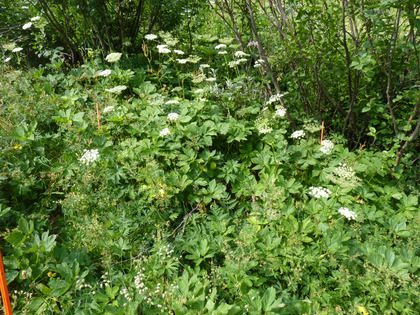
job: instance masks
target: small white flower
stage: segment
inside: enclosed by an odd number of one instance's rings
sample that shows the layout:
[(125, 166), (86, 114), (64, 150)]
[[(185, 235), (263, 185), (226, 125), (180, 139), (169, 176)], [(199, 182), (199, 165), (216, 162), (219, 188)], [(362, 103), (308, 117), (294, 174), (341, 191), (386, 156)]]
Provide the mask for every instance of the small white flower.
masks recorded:
[(109, 106), (105, 108), (104, 107), (103, 113), (106, 113), (111, 112), (116, 108), (113, 106)]
[(154, 40), (158, 38), (158, 36), (154, 34), (147, 34), (146, 36), (145, 34), (145, 39), (150, 40)]
[(111, 53), (106, 56), (106, 60), (111, 63), (113, 63), (119, 61), (122, 55), (122, 53)]
[(323, 140), (321, 146), (320, 151), (327, 155), (331, 154), (334, 148), (334, 143), (332, 141), (328, 140)]
[(173, 51), (175, 54), (184, 55), (184, 52), (181, 50), (175, 50)]
[(273, 129), (269, 127), (264, 127), (260, 129), (259, 128), (259, 132), (262, 134), (266, 134), (272, 132)]
[(171, 50), (167, 48), (162, 48), (158, 50), (159, 53), (164, 54), (171, 53)]
[(5, 59), (4, 58), (4, 62), (7, 62), (11, 60), (11, 58), (9, 57)]
[(285, 93), (283, 94), (278, 94), (272, 95), (268, 101), (266, 103), (267, 105), (275, 102), (280, 101), (280, 99), (285, 95), (289, 93)]
[(98, 76), (102, 76), (105, 77), (111, 74), (111, 70), (107, 69), (105, 70), (104, 70), (98, 74), (100, 75)]
[(202, 64), (198, 67), (201, 69), (205, 68), (209, 68), (211, 66), (207, 64)]
[(167, 117), (167, 119), (171, 121), (175, 121), (179, 119), (179, 114), (175, 113), (169, 113)]
[(93, 162), (99, 158), (99, 154), (98, 149), (94, 149), (90, 150), (84, 149), (84, 153), (82, 157), (78, 160), (83, 164), (88, 165)]
[(286, 109), (283, 107), (279, 107), (276, 111), (274, 115), (274, 117), (284, 117), (286, 114)]
[(178, 104), (180, 103), (176, 100), (170, 100), (164, 103), (168, 105), (171, 104)]
[(19, 47), (15, 48), (11, 51), (14, 52), (19, 52), (23, 50), (23, 48)]
[(176, 61), (180, 64), (186, 64), (188, 61), (188, 59), (176, 59)]
[(232, 68), (236, 67), (239, 63), (237, 62), (239, 61), (230, 61), (228, 64), (229, 67)]
[(329, 189), (321, 187), (310, 187), (309, 190), (310, 190), (309, 193), (310, 194), (316, 198), (322, 198), (320, 197), (328, 198), (331, 193), (331, 192)]
[(335, 174), (340, 177), (346, 179), (350, 180), (351, 179), (355, 176), (355, 173), (352, 167), (348, 166), (344, 163), (339, 163), (339, 165), (334, 171)]
[(219, 51), (218, 54), (221, 55), (227, 54), (227, 51)]
[(341, 208), (337, 211), (344, 216), (349, 220), (353, 219), (354, 221), (357, 217), (357, 215), (356, 213), (352, 211), (347, 208), (341, 207), (343, 208)]
[(218, 50), (224, 48), (226, 48), (226, 45), (224, 44), (220, 44), (216, 46), (215, 49)]
[(212, 82), (216, 81), (216, 78), (212, 77), (213, 78), (207, 78), (206, 81), (208, 82)]
[(236, 51), (234, 55), (236, 56), (234, 57), (245, 57), (249, 56), (249, 55), (242, 51)]
[(119, 94), (126, 89), (127, 89), (127, 86), (123, 85), (119, 86), (117, 86), (113, 88), (109, 89), (106, 89), (104, 90), (110, 93), (114, 93)]
[(32, 17), (31, 20), (33, 22), (37, 21), (41, 19), (40, 16), (34, 16), (36, 17)]
[(204, 92), (204, 89), (198, 89), (193, 92), (196, 94)]
[(161, 137), (163, 137), (170, 134), (170, 130), (167, 128), (166, 128), (162, 130), (159, 135)]
[(293, 132), (291, 136), (289, 137), (293, 138), (298, 139), (304, 138), (303, 137), (305, 134), (306, 133), (302, 130), (298, 130), (294, 132)]
[(155, 46), (159, 49), (166, 48), (169, 46), (166, 44), (162, 44), (160, 45)]
[(22, 28), (24, 30), (28, 29), (33, 25), (31, 24), (33, 23), (29, 22), (25, 24), (24, 24)]

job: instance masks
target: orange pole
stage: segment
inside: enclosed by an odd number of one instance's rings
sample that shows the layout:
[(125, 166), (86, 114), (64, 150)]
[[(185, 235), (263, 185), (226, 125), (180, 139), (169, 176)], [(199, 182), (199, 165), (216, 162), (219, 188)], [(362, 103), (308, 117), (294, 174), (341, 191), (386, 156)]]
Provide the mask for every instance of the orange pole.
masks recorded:
[(100, 133), (100, 125), (99, 110), (98, 103), (96, 103), (97, 118), (98, 124), (98, 130)]
[(324, 128), (324, 121), (322, 121), (321, 137), (320, 144), (322, 145), (323, 138)]
[(0, 289), (2, 297), (4, 309), (5, 309), (5, 315), (12, 315), (12, 311), (8, 292), (6, 279), (5, 274), (2, 257), (1, 254), (1, 249), (0, 251)]

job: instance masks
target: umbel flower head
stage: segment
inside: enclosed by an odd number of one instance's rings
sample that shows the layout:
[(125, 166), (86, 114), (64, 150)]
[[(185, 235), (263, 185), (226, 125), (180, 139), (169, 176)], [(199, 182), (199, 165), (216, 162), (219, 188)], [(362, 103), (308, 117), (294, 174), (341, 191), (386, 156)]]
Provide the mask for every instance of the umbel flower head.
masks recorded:
[(282, 106), (277, 106), (276, 109), (276, 111), (274, 115), (273, 114), (274, 119), (276, 117), (284, 117), (286, 114), (286, 109)]
[(110, 89), (106, 89), (104, 90), (110, 93), (114, 93), (119, 94), (127, 88), (127, 86), (123, 85), (119, 86), (117, 86), (113, 88)]
[(28, 29), (33, 25), (31, 24), (33, 23), (29, 22), (25, 24), (24, 24), (22, 28), (24, 30)]
[(323, 187), (311, 187), (310, 186), (309, 191), (310, 189), (309, 194), (318, 199), (322, 197), (327, 198), (329, 198), (329, 196), (331, 193), (332, 192), (328, 189)]
[(165, 128), (160, 132), (159, 136), (162, 137), (163, 137), (170, 134), (170, 132), (169, 128)]
[(119, 61), (122, 55), (122, 53), (111, 53), (106, 56), (106, 60), (111, 63), (115, 63), (115, 62)]
[(158, 36), (154, 34), (147, 34), (146, 36), (145, 34), (145, 39), (150, 40), (154, 40), (158, 38)]
[(99, 154), (98, 149), (94, 149), (90, 150), (84, 149), (84, 153), (82, 157), (78, 160), (83, 164), (88, 165), (93, 162), (99, 158)]
[(320, 151), (327, 155), (331, 154), (334, 148), (334, 143), (332, 141), (328, 140), (323, 140), (321, 146)]
[(357, 214), (354, 212), (348, 209), (348, 208), (343, 207), (339, 209), (338, 212), (344, 216), (349, 220), (353, 219), (354, 221), (357, 217)]
[(306, 133), (302, 130), (298, 130), (294, 132), (293, 132), (290, 137), (292, 138), (299, 139), (303, 138), (303, 137), (305, 134)]
[(107, 69), (102, 71), (99, 73), (99, 76), (101, 76), (105, 77), (111, 74), (111, 70)]
[(171, 121), (175, 121), (179, 119), (179, 114), (175, 113), (169, 113), (167, 117), (167, 119)]
[(355, 172), (352, 167), (347, 165), (344, 163), (340, 163), (339, 166), (334, 169), (332, 173), (327, 175), (326, 177), (333, 182), (343, 188), (353, 188), (357, 187), (361, 185), (361, 180), (360, 178), (356, 176)]

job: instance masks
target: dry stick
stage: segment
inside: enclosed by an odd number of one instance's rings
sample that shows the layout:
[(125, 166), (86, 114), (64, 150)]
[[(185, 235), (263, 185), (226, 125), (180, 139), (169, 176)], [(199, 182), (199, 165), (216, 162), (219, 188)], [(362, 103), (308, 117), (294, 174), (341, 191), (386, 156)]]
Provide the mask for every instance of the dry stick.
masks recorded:
[(99, 110), (98, 103), (96, 103), (96, 110), (97, 116), (98, 126), (98, 130), (100, 133), (100, 123)]
[(321, 136), (320, 144), (322, 145), (323, 138), (324, 128), (324, 121), (322, 121)]
[(4, 309), (6, 315), (12, 315), (12, 311), (8, 292), (7, 285), (3, 263), (2, 257), (1, 254), (1, 249), (0, 252), (0, 290), (3, 302)]

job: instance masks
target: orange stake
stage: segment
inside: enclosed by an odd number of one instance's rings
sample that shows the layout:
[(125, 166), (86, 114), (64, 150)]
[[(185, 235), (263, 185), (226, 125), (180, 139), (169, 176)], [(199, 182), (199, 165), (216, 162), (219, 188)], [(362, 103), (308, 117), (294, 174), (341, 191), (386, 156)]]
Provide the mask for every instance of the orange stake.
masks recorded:
[(98, 103), (96, 103), (97, 118), (98, 124), (98, 130), (100, 133), (100, 125), (99, 110)]
[(320, 144), (322, 145), (323, 138), (324, 128), (324, 121), (322, 121), (321, 137)]
[(6, 279), (5, 274), (2, 257), (1, 254), (1, 249), (0, 251), (0, 289), (3, 302), (3, 304), (5, 311), (5, 315), (12, 315), (12, 311), (8, 292)]

